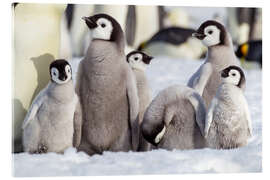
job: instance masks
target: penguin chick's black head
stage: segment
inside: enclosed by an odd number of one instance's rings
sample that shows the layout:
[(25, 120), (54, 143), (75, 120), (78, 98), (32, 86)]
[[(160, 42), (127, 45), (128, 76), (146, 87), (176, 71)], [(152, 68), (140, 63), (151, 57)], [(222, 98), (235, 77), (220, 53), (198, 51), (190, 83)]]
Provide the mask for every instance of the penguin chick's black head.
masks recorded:
[(67, 82), (71, 79), (72, 73), (71, 67), (69, 63), (65, 60), (63, 59), (59, 59), (54, 61), (50, 64), (50, 70), (51, 80), (57, 83), (58, 84), (63, 84)]
[(92, 16), (86, 17), (82, 17), (83, 21), (84, 20), (91, 31), (92, 33), (92, 38), (94, 39), (98, 39), (112, 41), (116, 41), (114, 42), (120, 41), (124, 41), (124, 34), (122, 29), (119, 23), (112, 17), (106, 14), (97, 14)]
[(197, 38), (203, 41), (203, 42), (206, 46), (223, 45), (225, 44), (225, 40), (226, 30), (224, 26), (220, 23), (216, 21), (212, 20), (208, 20), (202, 24), (201, 25), (196, 32), (192, 34), (192, 36)]
[(226, 80), (224, 80), (225, 82), (233, 84), (239, 87), (240, 88), (244, 87), (245, 83), (245, 76), (243, 71), (240, 67), (236, 66), (232, 65), (234, 66), (230, 66), (226, 68), (221, 71), (221, 77)]
[(148, 55), (141, 51), (134, 51), (130, 52), (128, 55), (127, 53), (126, 59), (128, 63), (131, 61), (137, 62), (141, 61), (146, 64), (150, 64), (150, 63), (153, 58), (153, 57)]

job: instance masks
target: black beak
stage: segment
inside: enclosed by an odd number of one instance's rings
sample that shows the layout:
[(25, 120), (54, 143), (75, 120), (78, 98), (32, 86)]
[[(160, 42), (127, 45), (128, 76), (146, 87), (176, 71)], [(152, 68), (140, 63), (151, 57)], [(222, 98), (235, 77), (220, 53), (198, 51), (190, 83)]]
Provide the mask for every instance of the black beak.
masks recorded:
[(224, 78), (228, 77), (228, 73), (223, 70), (223, 71), (220, 72), (222, 78)]
[(96, 28), (98, 26), (94, 20), (93, 21), (93, 17), (89, 16), (91, 17), (82, 17), (83, 21), (84, 19), (86, 23), (89, 28), (92, 29)]
[(206, 35), (195, 32), (196, 33), (192, 33), (192, 37), (195, 37), (201, 40), (203, 40), (206, 36)]
[(147, 56), (143, 58), (143, 62), (147, 64), (151, 64), (150, 63), (153, 58), (152, 56)]
[(65, 81), (67, 78), (67, 76), (65, 75), (60, 75), (59, 78), (60, 80)]

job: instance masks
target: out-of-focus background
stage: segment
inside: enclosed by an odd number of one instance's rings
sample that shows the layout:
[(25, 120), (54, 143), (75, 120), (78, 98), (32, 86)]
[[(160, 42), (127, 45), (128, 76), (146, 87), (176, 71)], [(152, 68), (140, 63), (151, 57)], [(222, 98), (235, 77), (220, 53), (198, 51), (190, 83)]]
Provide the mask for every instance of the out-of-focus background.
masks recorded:
[[(262, 8), (189, 7), (184, 7), (117, 5), (41, 4), (14, 3), (12, 6), (13, 10), (14, 36), (14, 65), (13, 128), (14, 176), (58, 176), (81, 175), (121, 175), (146, 174), (210, 173), (243, 172), (262, 172), (262, 166), (262, 41)], [(189, 78), (200, 66), (207, 50), (200, 41), (190, 36), (206, 20), (213, 19), (222, 22), (233, 38), (235, 52), (242, 64), (247, 80), (247, 87), (245, 93), (251, 114), (254, 135), (246, 147), (230, 150), (221, 150), (205, 149), (182, 151), (178, 150), (168, 151), (160, 149), (148, 152), (106, 152), (102, 155), (89, 156), (82, 152), (78, 152), (73, 148), (67, 149), (63, 155), (52, 153), (37, 155), (32, 155), (22, 152), (22, 123), (28, 109), (35, 96), (46, 86), (50, 79), (49, 70), (49, 64), (55, 59), (63, 58), (68, 60), (72, 66), (73, 80), (75, 81), (78, 64), (83, 57), (91, 41), (91, 34), (81, 17), (93, 15), (97, 13), (105, 13), (114, 17), (121, 25), (126, 37), (125, 53), (139, 49), (154, 57), (147, 69), (146, 73), (154, 98), (160, 90), (174, 84), (186, 84)]]
[[(91, 35), (85, 24), (81, 19), (82, 16), (89, 16), (98, 13), (107, 13), (116, 18), (121, 25), (126, 35), (126, 52), (136, 49), (142, 50), (154, 56), (167, 56), (175, 58), (179, 58), (200, 59), (205, 57), (206, 49), (199, 40), (191, 37), (191, 35), (200, 25), (203, 22), (210, 19), (216, 20), (224, 24), (232, 36), (236, 54), (242, 61), (251, 62), (258, 62), (261, 66), (261, 58), (259, 53), (254, 51), (261, 51), (262, 33), (262, 10), (259, 8), (231, 8), (215, 7), (217, 8), (197, 7), (157, 6), (140, 6), (136, 5), (118, 6), (88, 5), (80, 5), (68, 4), (62, 22), (62, 34), (67, 33), (62, 40), (62, 50), (59, 54), (63, 57), (70, 58), (70, 56), (80, 57), (84, 55), (91, 39)], [(247, 43), (251, 45), (241, 47)], [(69, 47), (71, 50), (66, 52)]]

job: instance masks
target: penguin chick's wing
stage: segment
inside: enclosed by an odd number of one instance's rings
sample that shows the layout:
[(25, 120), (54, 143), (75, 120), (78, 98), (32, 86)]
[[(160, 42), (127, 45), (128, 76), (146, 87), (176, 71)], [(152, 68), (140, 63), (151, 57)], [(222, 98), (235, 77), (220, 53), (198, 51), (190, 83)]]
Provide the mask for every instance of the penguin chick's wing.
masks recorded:
[(33, 101), (31, 106), (30, 107), (27, 114), (26, 115), (26, 116), (23, 123), (22, 128), (23, 129), (32, 121), (38, 111), (38, 110), (44, 101), (46, 99), (47, 95), (45, 95), (46, 90), (47, 92), (48, 87), (47, 85), (47, 87), (40, 91), (38, 95), (37, 95)]
[(253, 133), (252, 130), (252, 124), (250, 115), (248, 105), (246, 100), (245, 98), (243, 104), (244, 102), (244, 111), (246, 119), (248, 123), (248, 129), (251, 137)]
[(133, 150), (137, 150), (139, 142), (139, 101), (137, 91), (136, 80), (131, 69), (128, 66), (127, 69), (126, 73), (127, 81), (127, 94), (129, 109), (129, 122), (131, 129), (132, 142), (132, 146)]
[(212, 72), (212, 65), (209, 63), (205, 63), (201, 68), (198, 77), (196, 77), (192, 83), (192, 88), (193, 88), (202, 96), (204, 89)]
[(188, 98), (191, 104), (192, 104), (195, 111), (196, 117), (196, 122), (198, 125), (200, 129), (202, 136), (204, 136), (205, 123), (206, 111), (205, 105), (204, 102), (199, 94), (194, 92), (194, 93), (191, 94)]
[(218, 100), (215, 96), (213, 99), (214, 100), (212, 100), (209, 108), (205, 118), (205, 126), (204, 133), (204, 137), (207, 137), (208, 133), (209, 130), (213, 119), (213, 114), (216, 106), (218, 102)]
[(80, 144), (81, 140), (81, 136), (82, 122), (82, 114), (80, 100), (79, 102), (78, 98), (76, 94), (76, 99), (77, 103), (74, 114), (74, 130), (73, 141), (73, 145), (74, 147), (78, 147)]

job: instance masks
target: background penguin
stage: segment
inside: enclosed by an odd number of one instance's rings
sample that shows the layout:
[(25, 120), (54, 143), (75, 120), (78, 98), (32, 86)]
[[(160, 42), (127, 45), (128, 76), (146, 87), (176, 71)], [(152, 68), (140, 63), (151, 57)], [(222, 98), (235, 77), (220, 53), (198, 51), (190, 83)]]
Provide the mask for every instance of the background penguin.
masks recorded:
[[(30, 105), (33, 99), (46, 85), (48, 83), (50, 78), (45, 67), (48, 67), (53, 60), (59, 56), (60, 46), (60, 29), (61, 19), (66, 5), (62, 4), (42, 4), (20, 3), (13, 9), (14, 15), (14, 79), (13, 116), (13, 152), (22, 152), (22, 130), (21, 128), (23, 120)], [(27, 87), (25, 84), (27, 81)]]
[(229, 28), (232, 35), (233, 41), (237, 44), (242, 44), (248, 41), (262, 39), (262, 12), (262, 8), (227, 8), (228, 20), (227, 24)]
[(166, 55), (172, 57), (180, 58), (199, 59), (206, 51), (206, 49), (200, 41), (195, 38), (192, 37), (192, 33), (196, 32), (195, 31), (194, 29), (178, 27), (170, 27), (161, 30), (152, 36), (148, 41), (141, 43), (139, 47), (138, 46), (138, 50), (142, 50), (148, 53), (149, 54), (157, 56), (160, 55)]
[(72, 49), (72, 56), (76, 57), (80, 57), (84, 55), (90, 41), (91, 40), (89, 34), (88, 30), (84, 23), (81, 19), (82, 16), (93, 14), (95, 5), (79, 4), (68, 4), (65, 13), (65, 18), (67, 22), (67, 28), (69, 32), (71, 45)]
[(245, 60), (249, 62), (255, 62), (259, 63), (262, 68), (262, 40), (253, 40), (255, 41), (250, 41), (246, 43), (239, 45), (236, 52), (236, 56), (241, 59), (241, 62), (244, 62)]
[(76, 124), (81, 124), (80, 107), (78, 99), (73, 85), (71, 67), (66, 60), (59, 59), (50, 64), (50, 68), (51, 82), (35, 98), (25, 118), (22, 126), (23, 130), (23, 141), (24, 151), (32, 153), (63, 152), (67, 148), (73, 146), (73, 134), (75, 134), (74, 138), (76, 138), (74, 145), (77, 146), (80, 140), (80, 128)]
[(228, 149), (240, 147), (246, 145), (249, 137), (252, 135), (252, 131), (250, 115), (247, 102), (244, 96), (243, 89), (245, 85), (245, 76), (242, 70), (237, 66), (230, 66), (222, 71), (221, 75), (222, 79), (222, 83), (219, 87), (216, 95), (212, 101), (206, 117), (205, 132), (205, 137), (206, 137), (208, 146), (212, 148), (223, 149)]
[[(136, 78), (137, 87), (139, 100), (139, 125), (141, 124), (143, 119), (144, 113), (146, 109), (150, 103), (152, 98), (151, 92), (145, 72), (146, 68), (149, 64), (153, 57), (149, 56), (142, 52), (138, 51), (131, 51), (127, 56), (127, 61), (131, 67)], [(139, 147), (138, 151), (146, 151), (150, 149), (150, 144), (143, 138), (141, 134), (140, 133)]]
[(149, 6), (137, 5), (135, 10), (136, 12), (136, 29), (135, 38), (134, 42), (133, 47), (138, 47), (140, 43), (146, 40), (159, 30), (159, 24), (158, 7), (156, 6)]
[(79, 150), (87, 152), (90, 155), (97, 153), (101, 153), (104, 151), (122, 151), (137, 150), (139, 138), (138, 120), (139, 104), (136, 85), (136, 80), (131, 69), (126, 61), (126, 57), (124, 53), (125, 41), (123, 32), (118, 22), (110, 16), (105, 14), (98, 14), (90, 17), (83, 17), (92, 34), (93, 39), (89, 47), (85, 58), (80, 62), (77, 77), (76, 86), (76, 90), (81, 102), (83, 114), (82, 138)]
[(206, 104), (207, 109), (215, 94), (218, 87), (221, 82), (221, 78), (219, 72), (225, 68), (231, 65), (240, 65), (239, 61), (235, 55), (230, 35), (226, 30), (224, 26), (216, 21), (210, 20), (203, 23), (199, 28), (193, 35), (202, 41), (204, 45), (208, 47), (207, 57), (204, 63), (200, 67), (197, 72), (192, 75), (188, 82), (188, 86), (194, 88), (203, 98)]
[(194, 89), (184, 86), (180, 85), (176, 85), (167, 88), (162, 91), (156, 96), (147, 109), (144, 115), (144, 118), (141, 127), (144, 138), (158, 148), (162, 148), (170, 150), (175, 149), (190, 149), (201, 148), (205, 147), (205, 140), (203, 136), (206, 110), (202, 99), (198, 93)]

